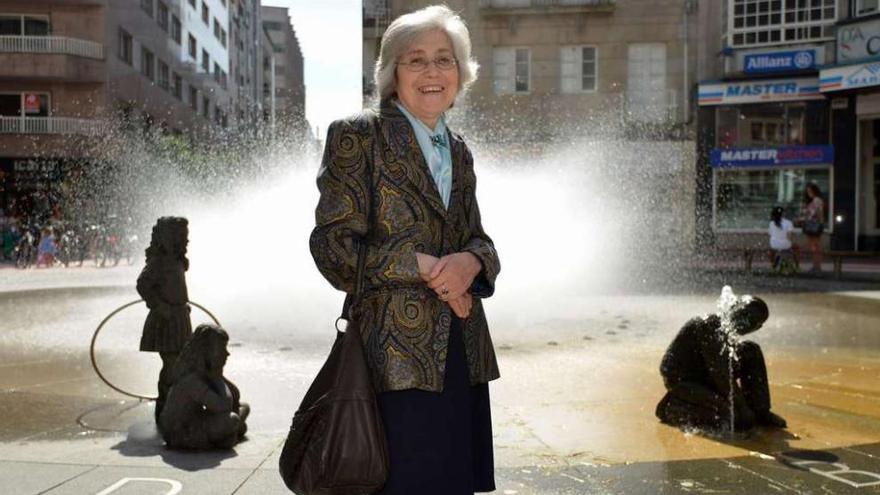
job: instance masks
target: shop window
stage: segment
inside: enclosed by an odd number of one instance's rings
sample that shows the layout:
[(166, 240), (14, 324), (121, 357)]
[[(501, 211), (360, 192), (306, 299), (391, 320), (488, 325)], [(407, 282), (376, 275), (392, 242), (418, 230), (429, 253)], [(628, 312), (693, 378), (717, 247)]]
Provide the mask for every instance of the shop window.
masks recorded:
[(805, 134), (807, 113), (804, 103), (795, 103), (761, 104), (732, 106), (719, 106), (717, 112), (716, 147), (724, 149), (738, 147), (771, 147), (806, 144)]
[[(736, 169), (716, 169), (715, 174), (715, 229), (720, 230), (756, 230), (765, 231), (768, 227), (770, 212), (774, 206), (783, 206), (786, 218), (795, 219), (800, 215), (805, 187), (810, 182), (816, 183), (827, 198), (831, 179), (831, 169), (827, 167), (815, 168), (791, 167), (789, 168), (759, 169), (740, 168)], [(826, 225), (831, 225), (829, 216), (834, 207), (828, 203)]]

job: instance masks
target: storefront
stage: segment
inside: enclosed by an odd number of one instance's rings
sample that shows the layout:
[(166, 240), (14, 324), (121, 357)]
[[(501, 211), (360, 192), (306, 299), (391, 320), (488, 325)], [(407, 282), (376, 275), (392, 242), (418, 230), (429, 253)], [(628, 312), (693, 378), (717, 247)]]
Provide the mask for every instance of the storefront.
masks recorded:
[(838, 210), (840, 235), (834, 239), (834, 248), (863, 251), (880, 251), (880, 19), (872, 18), (865, 20), (857, 19), (841, 24), (838, 29), (838, 65), (825, 67), (820, 73), (820, 90), (831, 102), (832, 141), (838, 153), (834, 179), (838, 184)]
[(819, 80), (815, 77), (704, 83), (699, 86), (700, 122), (698, 177), (700, 196), (697, 208), (702, 231), (710, 234), (704, 242), (728, 244), (760, 244), (766, 235), (771, 208), (782, 205), (788, 218), (795, 219), (799, 214), (806, 183), (816, 183), (826, 196), (829, 206), (828, 230), (833, 231), (829, 216), (834, 208), (834, 184), (835, 149), (829, 142), (829, 131), (827, 101), (819, 90)]

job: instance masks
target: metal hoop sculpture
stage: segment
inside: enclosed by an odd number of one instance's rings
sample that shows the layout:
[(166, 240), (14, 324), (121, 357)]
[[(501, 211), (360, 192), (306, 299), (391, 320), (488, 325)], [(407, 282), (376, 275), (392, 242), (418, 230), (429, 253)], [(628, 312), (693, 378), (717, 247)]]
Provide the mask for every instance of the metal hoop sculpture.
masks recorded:
[[(137, 394), (126, 391), (115, 385), (108, 380), (100, 370), (97, 364), (95, 353), (95, 346), (98, 335), (105, 324), (114, 316), (123, 310), (138, 303), (145, 302), (141, 299), (124, 304), (115, 310), (102, 320), (95, 331), (91, 340), (90, 349), (90, 356), (92, 367), (100, 379), (107, 385), (116, 391), (124, 395), (143, 400), (156, 400), (158, 397), (150, 397)], [(222, 326), (218, 320), (209, 310), (197, 303), (189, 301), (190, 305), (194, 306), (207, 314), (218, 326)]]

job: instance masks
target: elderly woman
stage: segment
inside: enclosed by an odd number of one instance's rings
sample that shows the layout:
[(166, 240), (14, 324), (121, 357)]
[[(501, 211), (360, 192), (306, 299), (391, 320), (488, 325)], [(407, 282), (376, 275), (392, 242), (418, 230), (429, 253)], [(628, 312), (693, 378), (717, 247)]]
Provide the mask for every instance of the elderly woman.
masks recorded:
[(472, 155), (460, 136), (448, 130), (444, 116), (459, 93), (475, 80), (477, 65), (471, 57), (469, 34), (462, 20), (446, 7), (433, 6), (397, 18), (383, 36), (375, 77), (381, 100), (379, 109), (331, 124), (318, 180), (320, 198), (309, 246), (319, 270), (334, 287), (351, 294), (355, 288), (359, 247), (365, 243), (364, 295), (353, 303), (350, 314), (358, 322), (388, 441), (391, 467), (382, 494), (458, 495), (494, 490), (494, 468), (488, 382), (500, 376), (481, 300), (492, 295), (500, 266), (492, 241), (483, 230), (476, 195)]

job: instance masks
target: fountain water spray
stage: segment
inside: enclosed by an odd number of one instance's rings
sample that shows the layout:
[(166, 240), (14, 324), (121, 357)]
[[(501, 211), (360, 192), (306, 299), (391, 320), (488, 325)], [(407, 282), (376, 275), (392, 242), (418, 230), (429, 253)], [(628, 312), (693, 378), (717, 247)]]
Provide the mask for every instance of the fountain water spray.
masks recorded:
[(727, 353), (728, 357), (728, 368), (729, 390), (728, 394), (730, 422), (729, 426), (731, 435), (735, 430), (734, 428), (735, 422), (734, 413), (735, 409), (734, 402), (734, 364), (738, 359), (736, 352), (736, 348), (739, 340), (739, 335), (734, 327), (733, 318), (733, 313), (737, 306), (745, 300), (736, 296), (730, 286), (724, 286), (717, 303), (720, 319), (720, 337), (723, 343), (722, 349), (721, 353)]

